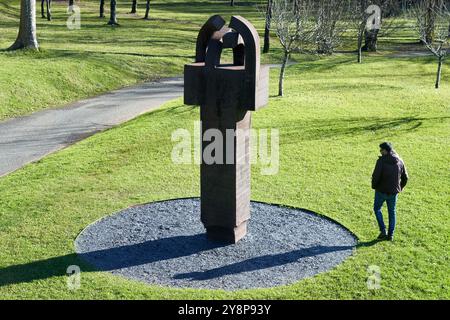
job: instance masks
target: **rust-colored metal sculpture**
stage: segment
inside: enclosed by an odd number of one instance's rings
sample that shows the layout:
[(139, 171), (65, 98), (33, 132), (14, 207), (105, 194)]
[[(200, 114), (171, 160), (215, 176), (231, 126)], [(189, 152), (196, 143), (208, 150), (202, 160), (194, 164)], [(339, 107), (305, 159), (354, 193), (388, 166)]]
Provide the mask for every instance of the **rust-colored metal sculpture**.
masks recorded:
[[(233, 16), (228, 27), (219, 15), (211, 17), (200, 30), (197, 40), (195, 63), (185, 65), (184, 76), (184, 104), (201, 106), (202, 138), (209, 129), (219, 130), (222, 134), (223, 159), (210, 163), (204, 159), (204, 150), (209, 144), (202, 140), (201, 187), (201, 219), (207, 231), (208, 239), (235, 243), (247, 234), (247, 222), (250, 217), (250, 139), (251, 115), (250, 111), (254, 111), (266, 105), (268, 101), (269, 71), (268, 66), (260, 66), (260, 54), (259, 35), (251, 23), (239, 16)], [(229, 64), (220, 63), (223, 48), (231, 48), (233, 52), (233, 63)], [(231, 129), (233, 136), (228, 135)]]

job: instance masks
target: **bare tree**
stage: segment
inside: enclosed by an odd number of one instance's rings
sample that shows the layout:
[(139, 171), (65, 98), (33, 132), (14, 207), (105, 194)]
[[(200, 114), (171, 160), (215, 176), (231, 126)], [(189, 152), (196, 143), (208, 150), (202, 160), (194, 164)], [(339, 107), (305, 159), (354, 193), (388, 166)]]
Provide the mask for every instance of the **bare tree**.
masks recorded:
[(362, 55), (364, 39), (367, 28), (372, 28), (377, 26), (371, 21), (370, 23), (369, 19), (371, 12), (370, 4), (370, 0), (351, 0), (349, 6), (348, 13), (346, 17), (350, 22), (353, 26), (353, 29), (356, 30), (357, 45), (357, 49), (358, 63), (362, 63)]
[(51, 10), (52, 4), (52, 0), (46, 0), (47, 4), (46, 9), (47, 7), (47, 20), (50, 21), (52, 20), (52, 14)]
[(110, 3), (110, 19), (108, 23), (108, 25), (116, 26), (120, 24), (117, 22), (116, 7), (116, 0), (111, 0)]
[(345, 20), (347, 20), (353, 25), (352, 29), (356, 31), (358, 62), (362, 63), (362, 51), (377, 51), (378, 47), (378, 41), (379, 37), (386, 36), (393, 32), (396, 28), (401, 27), (402, 24), (406, 25), (406, 21), (401, 22), (401, 20), (395, 19), (403, 12), (402, 10), (407, 0), (349, 0), (348, 12), (345, 16)]
[[(450, 51), (450, 43), (449, 39), (450, 35), (450, 5), (449, 1), (442, 1), (438, 4), (434, 3), (432, 11), (434, 12), (430, 13), (430, 5), (429, 0), (418, 0), (413, 6), (411, 11), (416, 19), (416, 24), (420, 39), (430, 52), (437, 58), (438, 66), (435, 87), (437, 90), (440, 86), (443, 63)], [(433, 26), (430, 31), (430, 15), (433, 16)]]
[[(52, 17), (51, 10), (51, 0), (41, 0), (41, 17), (43, 18), (47, 18), (48, 21), (51, 21)], [(45, 8), (45, 4), (46, 6), (46, 11)]]
[(323, 54), (332, 54), (340, 43), (341, 44), (343, 35), (348, 29), (348, 25), (347, 21), (344, 17), (348, 11), (348, 0), (315, 0), (315, 16), (317, 27), (316, 25), (315, 43), (317, 47), (317, 52)]
[(105, 16), (104, 14), (104, 10), (105, 0), (100, 0), (99, 15), (100, 18), (104, 18)]
[(150, 19), (149, 15), (150, 11), (150, 0), (146, 0), (146, 10), (144, 18), (145, 20), (149, 20)]
[(263, 53), (268, 53), (270, 49), (270, 29), (272, 18), (272, 10), (273, 0), (267, 0), (267, 3), (265, 17), (265, 25), (264, 38)]
[(426, 43), (423, 44), (429, 43), (433, 41), (436, 18), (436, 15), (439, 10), (440, 6), (444, 5), (444, 0), (430, 0), (422, 1), (424, 0), (419, 0), (419, 5), (422, 6), (423, 15), (426, 37)]
[(25, 48), (35, 50), (39, 49), (36, 33), (36, 0), (21, 0), (20, 15), (20, 22), (18, 36), (16, 40), (12, 46), (7, 50), (15, 50)]
[(302, 51), (303, 44), (311, 41), (314, 36), (316, 25), (313, 18), (313, 0), (273, 0), (272, 9), (272, 19), (271, 27), (275, 32), (279, 40), (284, 52), (279, 79), (279, 86), (278, 95), (282, 97), (284, 92), (283, 84), (286, 66), (287, 66), (291, 53)]
[(365, 28), (364, 33), (364, 38), (365, 42), (362, 51), (376, 52), (378, 48), (378, 41), (379, 37), (388, 35), (396, 28), (394, 28), (397, 22), (394, 18), (396, 13), (399, 12), (402, 5), (402, 2), (398, 0), (369, 0), (367, 3), (366, 12), (369, 16), (367, 22), (368, 26), (371, 23), (372, 27)]
[(135, 14), (137, 11), (137, 0), (133, 0), (132, 3), (131, 11), (130, 12), (131, 14)]

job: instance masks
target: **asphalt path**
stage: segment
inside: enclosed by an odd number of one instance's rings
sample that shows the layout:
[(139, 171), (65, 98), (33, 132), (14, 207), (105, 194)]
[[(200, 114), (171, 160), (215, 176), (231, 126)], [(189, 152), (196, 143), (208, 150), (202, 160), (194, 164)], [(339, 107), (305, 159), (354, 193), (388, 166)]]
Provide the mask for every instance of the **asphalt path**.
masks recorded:
[(183, 93), (183, 78), (171, 78), (155, 82), (150, 82), (109, 92), (105, 94), (79, 101), (61, 108), (49, 109), (37, 112), (30, 115), (0, 122), (0, 177), (18, 169), (28, 163), (36, 161), (48, 154), (61, 149), (98, 132), (120, 124), (159, 107), (170, 100), (180, 97)]

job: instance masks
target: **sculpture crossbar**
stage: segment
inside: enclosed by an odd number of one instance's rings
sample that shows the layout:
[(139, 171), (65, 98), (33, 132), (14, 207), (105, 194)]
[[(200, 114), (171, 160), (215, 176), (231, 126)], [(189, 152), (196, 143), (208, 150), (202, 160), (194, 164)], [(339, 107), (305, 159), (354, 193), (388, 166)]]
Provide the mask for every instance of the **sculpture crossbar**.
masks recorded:
[[(200, 30), (197, 40), (195, 62), (184, 66), (184, 103), (190, 105), (200, 105), (202, 138), (209, 129), (219, 130), (223, 138), (221, 143), (223, 160), (212, 163), (205, 161), (203, 152), (209, 143), (202, 141), (201, 182), (201, 220), (205, 227), (209, 239), (232, 243), (239, 241), (247, 232), (247, 222), (250, 216), (250, 141), (251, 113), (266, 105), (268, 101), (269, 67), (260, 65), (260, 53), (259, 36), (252, 24), (242, 17), (233, 15), (228, 28), (220, 16), (216, 15), (211, 17)], [(233, 52), (233, 62), (228, 64), (221, 63), (221, 56), (223, 48), (231, 48)], [(228, 133), (231, 129), (234, 134), (231, 137)], [(232, 144), (232, 148), (226, 147)]]

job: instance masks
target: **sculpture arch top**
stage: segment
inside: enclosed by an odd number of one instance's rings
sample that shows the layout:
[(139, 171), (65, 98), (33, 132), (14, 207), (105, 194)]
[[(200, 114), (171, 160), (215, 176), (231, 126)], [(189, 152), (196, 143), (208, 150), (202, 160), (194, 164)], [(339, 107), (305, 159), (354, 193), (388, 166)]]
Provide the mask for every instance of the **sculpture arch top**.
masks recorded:
[[(236, 97), (231, 97), (233, 105), (246, 110), (255, 110), (265, 105), (268, 99), (268, 67), (260, 67), (260, 44), (258, 32), (250, 22), (241, 16), (233, 16), (228, 27), (223, 17), (216, 14), (207, 20), (200, 30), (197, 38), (196, 47), (195, 63), (185, 66), (185, 104), (200, 105), (205, 103), (208, 84), (218, 80), (227, 88), (230, 94), (239, 95)], [(231, 48), (233, 52), (233, 64), (221, 64), (222, 48)], [(217, 94), (220, 100), (227, 95)], [(226, 106), (228, 98), (220, 103)]]
[(197, 39), (196, 48), (196, 53), (195, 62), (205, 62), (207, 48), (208, 44), (214, 33), (222, 29), (226, 22), (222, 17), (218, 15), (213, 15), (215, 16), (210, 17), (206, 23), (202, 27), (199, 32)]
[(232, 16), (230, 23), (230, 27), (236, 31), (243, 39), (245, 47), (245, 63), (246, 75), (245, 84), (247, 90), (251, 90), (256, 87), (256, 79), (259, 79), (260, 59), (260, 49), (259, 36), (256, 29), (254, 27), (249, 21), (244, 18), (240, 16)]

